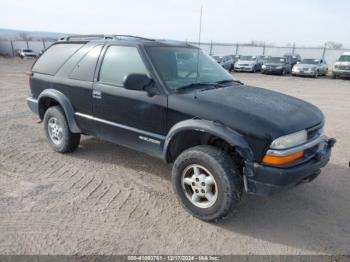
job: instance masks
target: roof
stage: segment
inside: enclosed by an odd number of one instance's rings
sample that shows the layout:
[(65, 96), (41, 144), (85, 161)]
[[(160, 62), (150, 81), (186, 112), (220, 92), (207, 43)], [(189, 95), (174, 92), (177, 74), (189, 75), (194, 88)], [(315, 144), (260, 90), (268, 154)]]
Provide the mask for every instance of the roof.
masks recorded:
[(83, 42), (104, 42), (109, 41), (107, 42), (126, 43), (134, 43), (141, 44), (145, 46), (164, 46), (185, 47), (189, 47), (198, 48), (184, 41), (170, 40), (163, 40), (147, 38), (138, 36), (126, 35), (107, 35), (97, 34), (95, 35), (73, 35), (60, 38), (58, 42), (78, 42), (76, 41)]

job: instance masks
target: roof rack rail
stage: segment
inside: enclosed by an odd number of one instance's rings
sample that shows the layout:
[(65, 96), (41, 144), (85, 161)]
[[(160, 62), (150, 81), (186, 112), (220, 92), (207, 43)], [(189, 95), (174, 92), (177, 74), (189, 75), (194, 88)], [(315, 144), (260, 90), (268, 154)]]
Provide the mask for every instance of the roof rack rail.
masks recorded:
[(63, 37), (62, 37), (58, 40), (62, 41), (77, 40), (87, 40), (104, 39), (114, 39), (114, 36), (109, 35), (97, 34), (87, 34), (85, 35), (71, 35)]
[(60, 38), (59, 41), (64, 41), (77, 40), (84, 41), (102, 39), (114, 39), (131, 38), (150, 41), (155, 41), (154, 39), (146, 38), (138, 36), (128, 35), (113, 35), (95, 34), (88, 34), (86, 35), (71, 35), (63, 37)]
[(155, 39), (152, 39), (138, 36), (128, 35), (113, 35), (114, 37), (119, 38), (125, 37), (126, 38), (133, 38), (142, 40), (155, 41)]

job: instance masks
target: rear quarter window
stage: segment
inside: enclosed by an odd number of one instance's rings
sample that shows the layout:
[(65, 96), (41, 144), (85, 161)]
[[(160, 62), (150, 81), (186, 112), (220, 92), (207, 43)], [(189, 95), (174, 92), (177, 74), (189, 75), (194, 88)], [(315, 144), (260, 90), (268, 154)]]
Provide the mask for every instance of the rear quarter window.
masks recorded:
[(97, 61), (101, 52), (103, 46), (101, 45), (95, 47), (86, 54), (78, 63), (73, 70), (69, 76), (69, 78), (77, 80), (87, 81), (92, 82), (93, 80), (94, 72), (96, 67)]
[(80, 43), (63, 43), (61, 44), (54, 44), (44, 52), (33, 66), (32, 71), (34, 72), (51, 75), (55, 75), (59, 69), (75, 52), (84, 45)]

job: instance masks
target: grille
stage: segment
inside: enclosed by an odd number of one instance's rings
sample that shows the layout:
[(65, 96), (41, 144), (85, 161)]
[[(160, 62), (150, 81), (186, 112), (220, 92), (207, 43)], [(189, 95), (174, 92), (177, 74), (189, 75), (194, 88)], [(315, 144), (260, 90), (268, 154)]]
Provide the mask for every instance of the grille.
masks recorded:
[(350, 66), (339, 66), (337, 67), (341, 70), (350, 70)]
[(323, 127), (322, 125), (320, 125), (307, 129), (307, 139), (310, 140), (316, 137)]

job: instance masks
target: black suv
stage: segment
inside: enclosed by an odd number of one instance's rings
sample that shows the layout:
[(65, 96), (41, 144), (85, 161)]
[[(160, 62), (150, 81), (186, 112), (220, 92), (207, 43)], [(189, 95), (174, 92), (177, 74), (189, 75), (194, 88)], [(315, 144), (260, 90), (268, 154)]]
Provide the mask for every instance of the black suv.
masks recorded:
[(31, 97), (26, 100), (30, 108), (44, 123), (44, 128), (48, 142), (55, 151), (62, 153), (71, 152), (78, 147), (81, 134), (92, 135), (163, 159), (168, 163), (174, 162), (172, 174), (172, 184), (180, 202), (192, 215), (204, 220), (211, 221), (226, 215), (238, 205), (242, 192), (266, 195), (312, 180), (319, 175), (320, 169), (327, 164), (335, 139), (329, 139), (323, 134), (324, 116), (318, 108), (304, 101), (279, 93), (243, 84), (235, 79), (216, 62), (196, 47), (183, 42), (159, 41), (129, 36), (87, 37), (69, 37), (54, 44), (43, 53), (33, 66), (30, 79)]
[(269, 74), (276, 74), (285, 75), (291, 73), (292, 69), (291, 59), (287, 57), (268, 57), (265, 61), (261, 68), (261, 72), (264, 74), (268, 73)]

